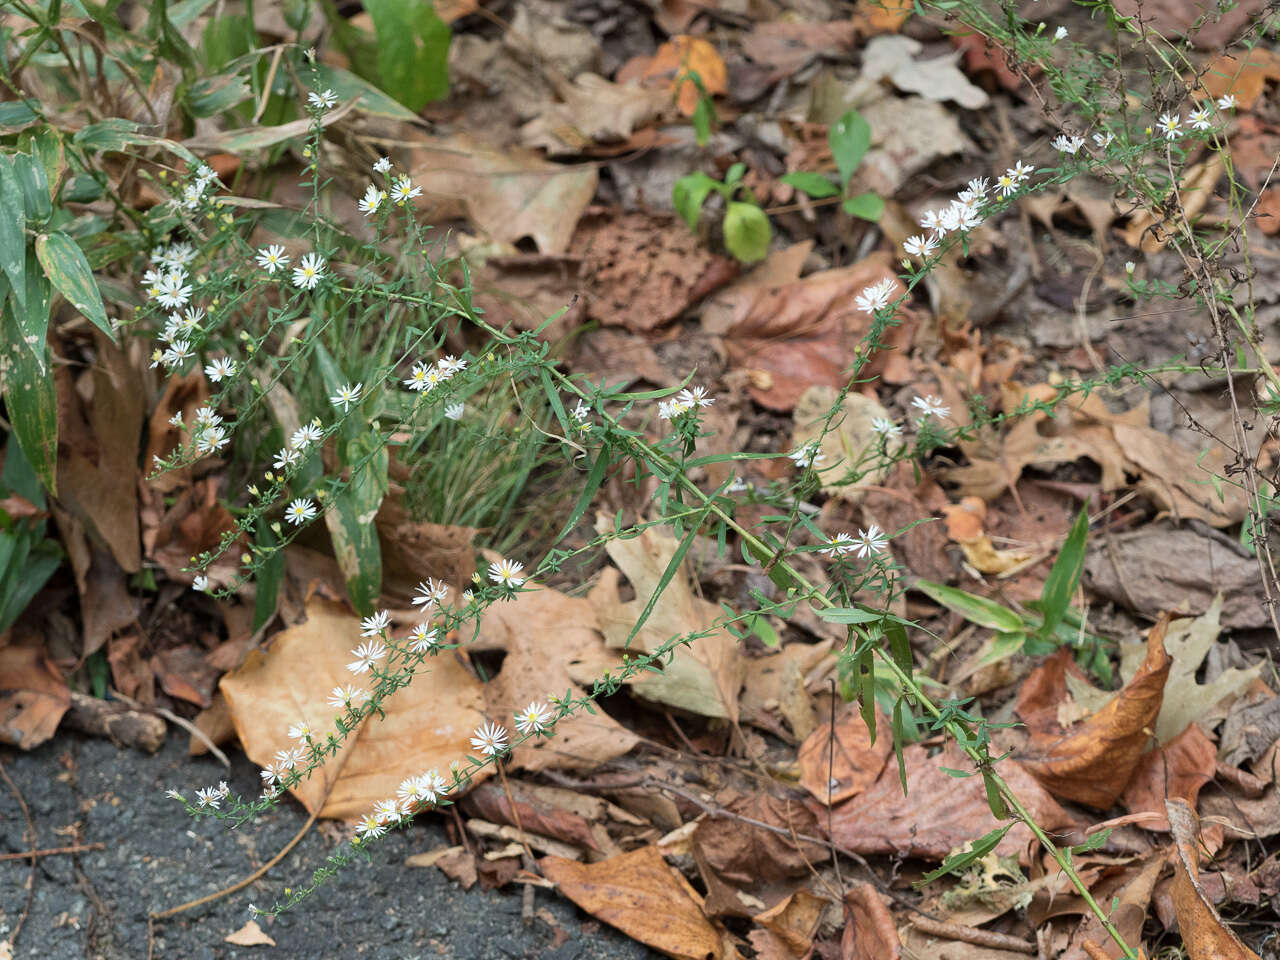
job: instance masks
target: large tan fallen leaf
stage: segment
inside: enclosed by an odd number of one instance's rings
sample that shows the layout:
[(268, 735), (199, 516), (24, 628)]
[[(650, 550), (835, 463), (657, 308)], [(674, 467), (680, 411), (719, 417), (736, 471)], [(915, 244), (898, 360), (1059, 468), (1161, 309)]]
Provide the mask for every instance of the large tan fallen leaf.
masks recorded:
[(224, 937), (224, 942), (239, 946), (255, 946), (260, 945), (275, 946), (276, 942), (264, 932), (255, 920), (249, 920), (243, 927)]
[(892, 196), (902, 184), (940, 158), (972, 149), (972, 144), (962, 131), (954, 111), (933, 100), (917, 96), (901, 98), (890, 96), (870, 103), (860, 111), (871, 127), (873, 144), (854, 177), (862, 182), (860, 188), (870, 189), (881, 196)]
[(833, 739), (831, 722), (822, 723), (802, 744), (799, 751), (800, 784), (823, 804), (840, 803), (864, 791), (876, 782), (892, 749), (892, 737), (888, 735), (889, 723), (876, 707), (877, 737), (874, 744), (857, 704), (851, 703), (841, 705), (836, 721)]
[[(887, 763), (873, 787), (832, 809), (831, 837), (841, 846), (863, 854), (912, 856), (940, 861), (957, 848), (999, 826), (989, 809), (982, 777), (975, 775), (964, 778), (950, 777), (942, 768), (968, 770), (971, 762), (954, 748), (931, 758), (924, 747), (914, 743), (904, 748), (903, 757), (907, 772), (907, 793), (904, 797), (896, 763)], [(1046, 831), (1074, 825), (1073, 819), (1016, 760), (1004, 760), (996, 768), (1035, 819)], [(1002, 855), (1017, 854), (1032, 837), (1030, 830), (1021, 823), (1010, 830), (995, 849)], [(826, 815), (818, 817), (818, 828), (826, 830)]]
[(573, 81), (557, 84), (560, 103), (547, 103), (540, 114), (521, 127), (521, 140), (527, 146), (544, 149), (552, 156), (573, 155), (594, 144), (606, 144), (626, 141), (634, 130), (653, 121), (671, 101), (668, 93), (635, 84), (618, 84), (588, 72), (577, 75)]
[[(805, 682), (806, 675), (829, 656), (833, 640), (829, 637), (816, 644), (794, 643), (786, 645), (772, 655), (747, 659), (743, 688), (739, 702), (742, 721), (764, 728), (789, 741), (793, 738), (802, 741), (812, 733), (818, 722)], [(777, 718), (782, 719), (790, 730), (784, 729)]]
[[(629, 682), (637, 696), (705, 716), (738, 720), (738, 694), (746, 671), (736, 637), (723, 628), (711, 627), (723, 614), (719, 606), (695, 595), (687, 571), (682, 567), (663, 591), (645, 624), (629, 644), (636, 651), (651, 652), (673, 637), (711, 629), (711, 634), (693, 640), (690, 646), (676, 646), (673, 657), (658, 674), (645, 670)], [(635, 589), (636, 599), (623, 604), (619, 599), (617, 570), (607, 568), (589, 598), (597, 613), (608, 646), (618, 649), (628, 648), (627, 638), (656, 589), (679, 544), (674, 537), (651, 527), (632, 539), (609, 539), (606, 552)], [(613, 531), (612, 519), (600, 513), (596, 526), (600, 533)]]
[(27, 751), (52, 737), (70, 702), (70, 692), (60, 673), (40, 648), (8, 645), (0, 647), (0, 741)]
[(704, 915), (697, 894), (681, 875), (666, 864), (656, 847), (651, 845), (589, 865), (553, 857), (545, 857), (538, 861), (544, 876), (556, 883), (562, 893), (589, 914), (617, 928), (634, 939), (679, 960), (719, 960), (722, 954), (721, 936)]
[(1167, 802), (1167, 814), (1174, 840), (1174, 877), (1172, 893), (1180, 934), (1190, 960), (1260, 960), (1257, 954), (1244, 944), (1234, 932), (1224, 925), (1200, 882), (1198, 856), (1200, 837), (1195, 815), (1184, 801), (1172, 799)]
[(918, 94), (930, 101), (952, 101), (967, 109), (980, 109), (991, 101), (985, 91), (971, 83), (955, 63), (963, 54), (959, 52), (921, 61), (913, 59), (925, 48), (919, 41), (905, 36), (890, 35), (876, 37), (867, 44), (863, 54), (863, 78), (879, 83), (886, 79), (903, 93)]
[[(549, 696), (583, 696), (579, 681), (587, 683), (620, 664), (619, 657), (605, 648), (591, 602), (541, 587), (519, 593), (509, 601), (495, 604), (484, 612), (474, 649), (506, 651), (498, 676), (485, 686), (486, 700), (493, 716), (508, 718), (532, 701), (546, 701)], [(603, 711), (580, 711), (556, 724), (555, 736), (529, 741), (514, 750), (514, 765), (529, 770), (593, 767), (623, 755), (640, 739)]]
[[(461, 652), (446, 651), (424, 662), (410, 684), (384, 700), (385, 721), (375, 715), (365, 720), (334, 757), (291, 791), (308, 810), (325, 818), (354, 819), (367, 812), (377, 801), (395, 796), (398, 785), (407, 776), (437, 769), (447, 778), (451, 762), (465, 763), (471, 731), (484, 720), (482, 685), (460, 663)], [(307, 621), (276, 634), (268, 651), (253, 651), (239, 669), (223, 677), (220, 684), (238, 736), (249, 758), (262, 767), (270, 763), (277, 751), (297, 744), (288, 737), (289, 726), (305, 720), (322, 737), (331, 730), (335, 709), (326, 703), (333, 687), (353, 682), (347, 667), (351, 651), (360, 641), (359, 619), (345, 605), (316, 595), (306, 604)], [(476, 778), (484, 779), (492, 769), (486, 766)]]
[(743, 40), (743, 53), (753, 61), (769, 68), (768, 77), (771, 83), (793, 74), (819, 56), (847, 56), (857, 35), (857, 28), (851, 20), (824, 22), (793, 22), (778, 20), (756, 24)]
[(1164, 646), (1164, 637), (1169, 621), (1167, 615), (1150, 631), (1146, 658), (1130, 682), (1099, 710), (1060, 736), (1033, 729), (1027, 751), (1020, 759), (1024, 767), (1056, 796), (1099, 808), (1108, 808), (1122, 795), (1137, 764), (1149, 741), (1164, 695), (1164, 686), (1172, 664)]
[(596, 168), (556, 165), (527, 150), (515, 148), (497, 149), (462, 132), (451, 137), (414, 139), (405, 144), (412, 152), (412, 180), (424, 190), (424, 201), (446, 199), (462, 203), (470, 219), (495, 241), (514, 242), (530, 236), (542, 253), (563, 254), (567, 249), (579, 217), (594, 195), (598, 179)]
[(846, 894), (844, 906), (845, 925), (841, 941), (842, 957), (848, 960), (897, 960), (903, 953), (897, 930), (887, 906), (878, 891), (869, 883), (862, 883)]
[[(1109, 911), (1111, 921), (1130, 947), (1138, 947), (1156, 883), (1167, 864), (1167, 858), (1161, 853), (1150, 858), (1133, 872), (1131, 877), (1113, 896)], [(1117, 960), (1123, 956), (1120, 947), (1106, 932), (1098, 918), (1087, 910), (1072, 939), (1072, 944), (1061, 956), (1060, 960), (1092, 960), (1096, 957)], [(1091, 942), (1095, 945), (1092, 951), (1086, 945)]]
[[(851, 503), (859, 503), (866, 487), (882, 485), (892, 465), (888, 463), (873, 469), (874, 464), (881, 459), (882, 438), (872, 427), (876, 419), (891, 419), (889, 413), (875, 398), (852, 392), (845, 396), (832, 427), (823, 434), (826, 416), (838, 400), (838, 389), (830, 386), (811, 386), (797, 398), (794, 412), (793, 449), (798, 450), (811, 443), (817, 443), (823, 459), (817, 462), (825, 492)], [(886, 438), (884, 445), (886, 455), (892, 456), (903, 448), (903, 440), (896, 438)], [(850, 480), (855, 473), (862, 475)]]
[(1130, 783), (1123, 796), (1123, 803), (1131, 814), (1154, 812), (1159, 815), (1157, 819), (1142, 822), (1143, 829), (1166, 832), (1170, 826), (1164, 816), (1165, 801), (1172, 798), (1183, 799), (1194, 809), (1201, 788), (1212, 780), (1216, 771), (1217, 748), (1197, 723), (1191, 723), (1167, 744), (1159, 746), (1143, 755), (1133, 773)]
[[(1160, 712), (1153, 729), (1159, 743), (1168, 743), (1194, 721), (1210, 729), (1225, 716), (1230, 706), (1260, 674), (1261, 664), (1246, 668), (1227, 668), (1206, 684), (1198, 683), (1197, 674), (1206, 656), (1220, 636), (1223, 598), (1220, 593), (1203, 616), (1171, 620), (1166, 633), (1165, 646), (1172, 663)], [(1068, 675), (1064, 679), (1079, 712), (1091, 712), (1098, 709), (1112, 694), (1093, 688), (1086, 680)], [(1146, 655), (1143, 643), (1121, 643), (1120, 677), (1127, 683), (1135, 676)]]

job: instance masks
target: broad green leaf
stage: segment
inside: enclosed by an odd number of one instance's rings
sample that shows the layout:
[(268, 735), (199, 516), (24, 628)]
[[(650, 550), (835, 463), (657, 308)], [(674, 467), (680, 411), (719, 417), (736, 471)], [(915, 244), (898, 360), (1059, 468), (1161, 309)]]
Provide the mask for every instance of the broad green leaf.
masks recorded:
[(26, 304), (26, 291), (25, 268), (27, 249), (25, 230), (26, 219), (21, 187), (8, 157), (0, 156), (0, 204), (7, 213), (0, 217), (0, 265), (20, 308)]
[(382, 570), (380, 542), (374, 519), (388, 488), (388, 451), (375, 432), (369, 429), (355, 443), (341, 444), (344, 464), (351, 466), (350, 482), (331, 497), (324, 515), (339, 566), (343, 573), (353, 607), (363, 617), (375, 612), (381, 592)]
[(0, 134), (5, 135), (15, 133), (39, 121), (39, 116), (25, 101), (14, 101), (10, 102), (0, 103)]
[(817, 173), (806, 171), (797, 171), (784, 175), (780, 181), (794, 187), (812, 198), (824, 198), (838, 195), (841, 189), (831, 182), (827, 177)]
[(763, 259), (768, 253), (771, 236), (771, 225), (768, 217), (760, 207), (751, 203), (734, 201), (728, 203), (723, 225), (726, 246), (732, 255), (741, 262), (750, 263)]
[(959, 870), (984, 857), (995, 849), (1014, 824), (1011, 822), (990, 832), (973, 842), (969, 850), (947, 857), (939, 868), (926, 874), (923, 878), (912, 885), (918, 889), (949, 873)]
[(1023, 620), (1013, 611), (992, 601), (955, 588), (921, 579), (915, 586), (938, 603), (960, 614), (972, 623), (1004, 632), (1018, 632), (1024, 629)]
[(979, 663), (984, 666), (1004, 660), (1016, 653), (1023, 648), (1028, 636), (1023, 632), (1018, 631), (1014, 632), (996, 632), (987, 643), (987, 649)]
[(6, 298), (2, 312), (0, 341), (10, 346), (6, 353), (9, 364), (4, 381), (5, 407), (12, 431), (28, 461), (48, 490), (56, 495), (56, 462), (58, 430), (56, 393), (46, 339), (51, 297), (49, 284), (33, 259), (29, 259), (26, 270), (26, 307), (17, 307), (12, 297)]
[(675, 210), (685, 221), (691, 230), (696, 230), (702, 206), (710, 192), (720, 184), (702, 171), (695, 171), (676, 181), (673, 187), (672, 197)]
[[(259, 566), (255, 580), (256, 591), (252, 631), (256, 631), (266, 624), (276, 612), (278, 601), (279, 586), (283, 579), (285, 567), (284, 554), (283, 550), (276, 550)], [(259, 524), (257, 540), (260, 547), (271, 547), (276, 546), (277, 540), (268, 523), (264, 521)]]
[(36, 240), (36, 250), (39, 261), (53, 287), (60, 293), (78, 310), (114, 342), (116, 338), (111, 328), (97, 284), (84, 254), (76, 242), (59, 230), (50, 234), (41, 234)]
[(43, 169), (51, 203), (56, 196), (59, 184), (66, 167), (65, 151), (61, 137), (56, 129), (50, 126), (43, 126), (37, 130), (24, 133), (19, 139), (20, 149), (30, 153)]
[(417, 111), (430, 102), (444, 98), (449, 92), (448, 54), (452, 32), (450, 27), (436, 14), (431, 0), (365, 0), (365, 9), (371, 14), (377, 38), (377, 63), (381, 88), (410, 109)]
[(850, 179), (869, 148), (871, 139), (870, 127), (864, 118), (856, 111), (850, 110), (842, 116), (830, 127), (828, 135), (829, 144), (838, 169), (842, 186), (847, 189)]
[(868, 192), (845, 199), (842, 204), (842, 209), (849, 215), (873, 222), (878, 222), (883, 214), (884, 206), (884, 201), (880, 196)]
[(20, 186), (27, 220), (43, 223), (51, 216), (52, 208), (44, 167), (28, 154), (16, 153), (10, 156), (13, 171)]
[(1084, 565), (1089, 523), (1087, 507), (1077, 516), (1058, 556), (1046, 579), (1041, 596), (1041, 611), (1045, 620), (1039, 634), (1047, 639), (1061, 621), (1079, 584)]
[(1009, 811), (996, 781), (989, 771), (983, 769), (982, 774), (989, 808), (996, 820), (1004, 820), (1009, 818)]
[(840, 607), (821, 609), (817, 611), (819, 617), (834, 623), (849, 624), (860, 624), (881, 621), (884, 617), (884, 613), (855, 607), (844, 608)]
[(198, 165), (200, 161), (188, 148), (174, 141), (137, 132), (137, 125), (121, 118), (109, 118), (80, 129), (72, 138), (72, 143), (89, 151), (114, 152), (125, 152), (128, 146), (156, 147), (166, 150), (184, 160), (193, 167)]

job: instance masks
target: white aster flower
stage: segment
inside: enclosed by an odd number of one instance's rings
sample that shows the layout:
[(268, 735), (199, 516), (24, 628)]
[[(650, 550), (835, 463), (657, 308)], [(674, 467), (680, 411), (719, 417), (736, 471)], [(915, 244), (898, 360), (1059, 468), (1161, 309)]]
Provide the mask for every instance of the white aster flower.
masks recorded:
[(307, 101), (310, 106), (324, 110), (331, 108), (337, 103), (338, 98), (332, 89), (325, 89), (324, 91), (318, 92), (313, 91), (308, 94)]
[(200, 430), (195, 438), (196, 452), (203, 454), (216, 452), (229, 442), (229, 437), (225, 428), (221, 426), (211, 426)]
[(837, 557), (856, 549), (856, 545), (851, 535), (846, 532), (839, 532), (828, 540), (828, 546), (820, 551), (823, 554), (830, 557)]
[(1093, 133), (1092, 138), (1100, 150), (1105, 150), (1111, 145), (1114, 140), (1114, 134), (1110, 131), (1106, 131), (1102, 133)]
[(950, 409), (941, 399), (930, 394), (923, 397), (916, 396), (912, 401), (912, 405), (918, 408), (924, 416), (946, 417), (950, 415)]
[(476, 729), (471, 739), (472, 747), (484, 755), (492, 757), (506, 750), (508, 734), (502, 726), (491, 723), (485, 723)]
[(423, 362), (417, 362), (413, 366), (409, 377), (402, 381), (403, 385), (411, 390), (420, 392), (433, 390), (441, 380), (440, 376), (433, 365)]
[(417, 588), (417, 594), (412, 600), (413, 606), (421, 605), (427, 608), (434, 604), (442, 604), (447, 600), (449, 587), (442, 581), (437, 581), (429, 577), (426, 581), (420, 582)]
[(488, 575), (491, 580), (503, 586), (512, 588), (519, 587), (525, 582), (525, 578), (519, 575), (523, 569), (522, 562), (505, 559), (493, 562), (489, 566)]
[(573, 418), (579, 422), (584, 422), (590, 414), (590, 409), (583, 400), (579, 399), (572, 413)]
[(1233, 109), (1237, 104), (1236, 98), (1234, 94), (1228, 93), (1217, 99), (1216, 104), (1217, 108), (1222, 111)]
[(314, 732), (309, 724), (305, 720), (291, 725), (288, 730), (288, 736), (292, 739), (302, 741), (314, 736)]
[(457, 402), (447, 405), (444, 409), (444, 416), (450, 420), (457, 421), (463, 417), (465, 410), (465, 405), (461, 402)]
[(211, 807), (217, 809), (220, 805), (221, 795), (215, 787), (198, 788), (196, 792), (196, 797), (199, 807)]
[(421, 188), (412, 186), (410, 179), (407, 175), (402, 175), (395, 180), (392, 187), (391, 194), (393, 201), (401, 203), (421, 195)]
[(1210, 128), (1210, 111), (1207, 106), (1203, 106), (1189, 113), (1188, 120), (1192, 128), (1198, 130), (1206, 130)]
[(348, 383), (339, 388), (329, 399), (331, 404), (337, 407), (341, 407), (344, 412), (348, 411), (350, 406), (359, 402), (362, 387), (362, 383), (358, 383), (353, 386)]
[(207, 592), (209, 588), (209, 578), (205, 575), (195, 575), (193, 579), (192, 589), (197, 592)]
[(379, 635), (389, 627), (391, 622), (389, 612), (385, 610), (361, 619), (361, 636), (368, 637)]
[(516, 725), (521, 734), (526, 735), (530, 733), (542, 734), (550, 727), (552, 719), (552, 711), (545, 703), (533, 702), (515, 714)]
[(256, 256), (256, 263), (270, 274), (274, 274), (279, 270), (284, 270), (290, 261), (290, 257), (286, 254), (284, 245), (271, 245), (259, 249)]
[(295, 767), (305, 759), (305, 752), (300, 748), (292, 747), (279, 750), (274, 757), (275, 762), (283, 777), (285, 771)]
[(236, 366), (234, 361), (226, 357), (221, 357), (213, 360), (205, 366), (205, 375), (212, 381), (216, 383), (220, 382), (225, 378), (234, 376)]
[(369, 839), (374, 839), (386, 832), (386, 827), (381, 821), (376, 812), (367, 813), (358, 823), (356, 829), (358, 838), (362, 840)]
[(173, 799), (185, 802), (185, 799), (179, 791), (172, 789), (167, 789), (164, 794), (166, 798)]
[(448, 782), (434, 768), (418, 778), (420, 782), (423, 792), (424, 801), (435, 804), (440, 797), (447, 796), (449, 792)]
[(1013, 175), (1019, 184), (1026, 181), (1034, 171), (1034, 167), (1025, 164), (1020, 160), (1015, 163), (1014, 167), (1006, 171)]
[(334, 686), (327, 703), (332, 707), (336, 708), (349, 707), (357, 703), (363, 702), (368, 696), (367, 692), (361, 688), (355, 688), (348, 684), (344, 686)]
[(714, 403), (714, 398), (709, 397), (705, 388), (700, 386), (682, 389), (675, 399), (686, 409), (691, 409), (695, 406), (702, 408), (708, 407)]
[(437, 644), (437, 631), (429, 628), (427, 624), (421, 623), (415, 626), (408, 636), (410, 643), (409, 648), (413, 653), (426, 653)]
[(182, 412), (180, 411), (176, 413), (168, 420), (168, 424), (173, 427), (180, 429), (184, 429), (184, 425)]
[(827, 457), (821, 452), (817, 441), (812, 441), (787, 455), (798, 468), (805, 469), (824, 462)]
[(871, 524), (866, 530), (860, 530), (856, 543), (856, 553), (858, 557), (864, 558), (883, 551), (887, 544), (889, 539), (876, 524)]
[(381, 191), (375, 185), (369, 184), (363, 196), (357, 203), (358, 208), (366, 217), (375, 212), (386, 197), (385, 191)]
[(389, 172), (391, 168), (391, 162), (388, 157), (380, 157), (373, 165), (373, 170), (379, 173), (385, 174)]
[(903, 431), (901, 426), (886, 418), (881, 417), (877, 417), (872, 420), (871, 425), (873, 432), (887, 439), (900, 437)]
[(191, 285), (185, 282), (185, 277), (177, 272), (173, 272), (166, 275), (157, 286), (156, 300), (164, 307), (168, 309), (176, 309), (186, 304), (191, 296), (192, 290)]
[(280, 449), (277, 454), (273, 466), (277, 470), (285, 469), (297, 463), (301, 455), (298, 450), (286, 446)]
[(1136, 265), (1134, 261), (1126, 261), (1125, 266), (1125, 270), (1127, 274), (1131, 276), (1134, 272), (1136, 268)]
[(321, 440), (323, 433), (319, 425), (314, 422), (300, 427), (294, 431), (290, 438), (290, 445), (296, 449), (301, 450), (313, 443)]
[(1177, 114), (1166, 113), (1161, 115), (1158, 121), (1158, 128), (1167, 141), (1173, 142), (1183, 136), (1184, 132), (1181, 128), (1181, 117)]
[(316, 514), (316, 508), (310, 499), (298, 498), (291, 502), (285, 511), (285, 517), (292, 524), (299, 525), (314, 518)]
[(1052, 41), (1056, 42), (1066, 38), (1068, 35), (1068, 29), (1064, 26), (1058, 26), (1055, 31)]
[(1070, 136), (1059, 134), (1051, 143), (1052, 147), (1062, 153), (1073, 155), (1077, 153), (1084, 143), (1084, 138), (1079, 136)]
[(392, 823), (397, 822), (403, 817), (403, 813), (399, 800), (391, 798), (375, 802), (374, 813), (382, 823)]
[(314, 289), (323, 275), (326, 265), (324, 259), (314, 252), (303, 256), (299, 266), (293, 269), (292, 283), (297, 287), (309, 290)]
[(939, 241), (936, 235), (932, 234), (928, 236), (922, 235), (915, 235), (908, 238), (903, 244), (904, 251), (909, 255), (925, 258), (929, 257), (938, 249)]
[(877, 283), (863, 289), (855, 300), (858, 309), (867, 314), (873, 314), (877, 311), (888, 307), (896, 282), (891, 278), (885, 278)]
[(438, 366), (443, 376), (447, 379), (457, 373), (465, 370), (469, 362), (465, 359), (460, 359), (456, 358), (452, 355), (447, 355), (438, 361)]

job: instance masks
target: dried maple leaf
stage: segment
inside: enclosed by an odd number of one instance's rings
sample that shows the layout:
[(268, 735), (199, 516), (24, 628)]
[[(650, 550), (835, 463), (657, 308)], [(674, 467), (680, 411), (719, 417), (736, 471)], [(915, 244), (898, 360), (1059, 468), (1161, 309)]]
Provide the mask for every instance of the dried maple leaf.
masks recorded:
[(1122, 795), (1150, 737), (1160, 710), (1171, 662), (1164, 646), (1164, 637), (1170, 621), (1167, 615), (1150, 631), (1146, 658), (1131, 681), (1103, 707), (1059, 738), (1033, 730), (1028, 753), (1020, 758), (1024, 767), (1054, 795), (1098, 808), (1108, 808)]
[(538, 862), (544, 876), (555, 883), (563, 894), (589, 914), (617, 928), (635, 940), (680, 960), (718, 960), (722, 955), (721, 936), (703, 913), (699, 897), (683, 876), (667, 865), (655, 846), (648, 846), (589, 865), (548, 855)]
[(1172, 895), (1184, 946), (1191, 960), (1260, 960), (1257, 954), (1244, 944), (1234, 932), (1224, 925), (1200, 882), (1198, 860), (1199, 832), (1194, 813), (1184, 801), (1172, 799), (1165, 805), (1174, 841), (1174, 876)]

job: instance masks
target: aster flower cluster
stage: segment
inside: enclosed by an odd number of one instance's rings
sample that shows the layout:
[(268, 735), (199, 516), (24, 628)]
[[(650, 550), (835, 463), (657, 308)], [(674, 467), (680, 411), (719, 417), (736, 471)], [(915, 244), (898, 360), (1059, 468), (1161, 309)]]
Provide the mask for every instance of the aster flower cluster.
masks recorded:
[(197, 209), (210, 188), (218, 184), (218, 179), (214, 170), (206, 164), (202, 164), (197, 167), (193, 180), (184, 186), (181, 197), (176, 197), (170, 202), (174, 207), (189, 210)]
[(467, 359), (456, 358), (452, 355), (448, 355), (433, 363), (422, 361), (414, 362), (409, 376), (402, 381), (403, 385), (413, 392), (431, 392), (449, 380), (456, 374), (466, 369), (469, 363)]
[(714, 398), (710, 397), (704, 387), (696, 386), (695, 387), (682, 389), (674, 399), (660, 401), (658, 410), (660, 418), (664, 420), (673, 420), (684, 414), (694, 410), (711, 406), (714, 402)]
[(828, 557), (839, 558), (850, 553), (859, 558), (868, 558), (883, 552), (887, 546), (890, 538), (874, 523), (867, 528), (859, 530), (857, 538), (846, 532), (840, 532), (828, 539), (827, 546), (819, 551)]

